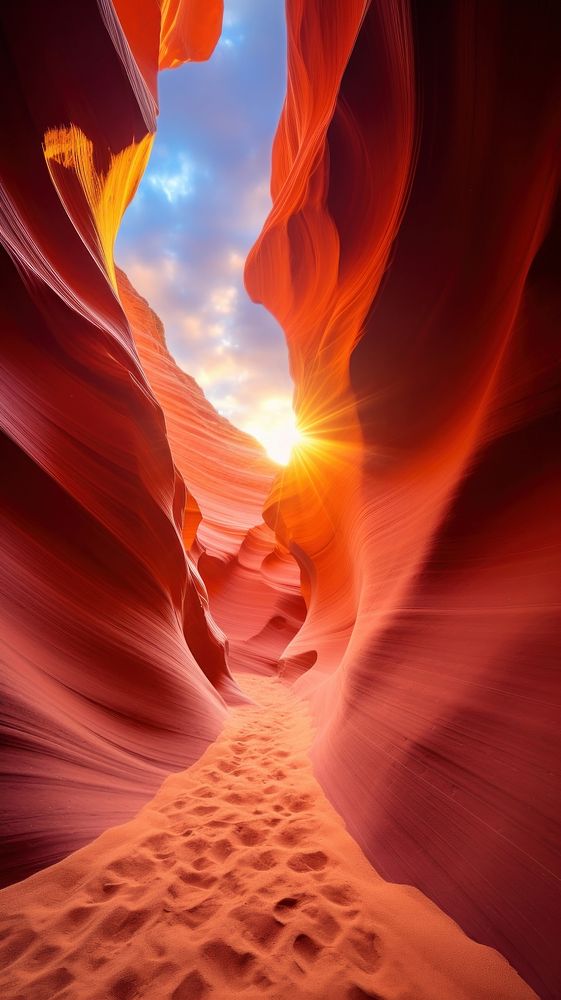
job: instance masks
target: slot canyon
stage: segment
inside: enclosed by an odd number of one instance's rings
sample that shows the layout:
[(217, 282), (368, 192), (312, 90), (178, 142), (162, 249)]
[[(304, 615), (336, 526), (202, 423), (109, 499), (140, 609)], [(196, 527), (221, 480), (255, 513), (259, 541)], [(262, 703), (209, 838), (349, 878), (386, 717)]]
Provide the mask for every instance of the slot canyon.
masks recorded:
[[(0, 996), (8, 1000), (555, 1000), (561, 999), (561, 708), (559, 598), (561, 592), (560, 325), (561, 7), (545, 0), (286, 0), (286, 94), (268, 157), (271, 196), (242, 262), (245, 293), (285, 338), (298, 434), (285, 466), (273, 460), (257, 439), (223, 414), (172, 347), (165, 317), (114, 249), (124, 213), (133, 210), (157, 133), (161, 80), (191, 63), (213, 64), (223, 31), (223, 0), (7, 0), (2, 4), (1, 205), (2, 610)], [(247, 17), (262, 16), (271, 0), (246, 0)], [(208, 116), (208, 130), (227, 127), (218, 113)]]

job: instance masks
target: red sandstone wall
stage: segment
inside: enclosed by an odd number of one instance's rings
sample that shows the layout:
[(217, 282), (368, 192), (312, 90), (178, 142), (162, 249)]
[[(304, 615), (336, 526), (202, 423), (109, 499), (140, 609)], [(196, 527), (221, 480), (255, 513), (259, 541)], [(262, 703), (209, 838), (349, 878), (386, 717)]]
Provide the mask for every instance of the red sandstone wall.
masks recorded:
[[(2, 418), (2, 689), (4, 881), (13, 881), (57, 859), (131, 814), (157, 789), (166, 774), (193, 761), (218, 733), (227, 709), (204, 672), (216, 683), (226, 674), (223, 645), (208, 626), (203, 586), (188, 564), (181, 535), (186, 488), (172, 460), (162, 412), (141, 368), (128, 325), (114, 287), (112, 244), (122, 213), (142, 173), (155, 123), (155, 96), (135, 62), (110, 5), (87, 1), (78, 5), (9, 4), (2, 7), (1, 200), (2, 361), (0, 402)], [(143, 23), (149, 44), (142, 59), (155, 81), (160, 25), (150, 4)]]
[[(189, 487), (182, 535), (191, 561), (195, 563), (205, 584), (213, 617), (227, 636), (230, 666), (238, 670), (276, 671), (280, 655), (303, 621), (306, 610), (301, 591), (298, 564), (263, 520), (263, 507), (280, 468), (270, 461), (256, 440), (240, 431), (217, 413), (195, 381), (177, 366), (167, 349), (162, 323), (132, 286), (123, 272), (117, 271), (118, 288), (144, 372), (164, 412), (167, 435), (175, 464)], [(224, 675), (223, 663), (218, 661), (213, 681), (223, 693), (231, 687)], [(198, 657), (209, 677), (208, 654), (203, 650)]]
[(558, 777), (560, 746), (558, 596), (560, 591), (558, 419), (559, 231), (552, 217), (558, 181), (560, 124), (559, 19), (553, 7), (519, 4), (345, 3), (288, 2), (290, 82), (274, 150), (273, 209), (246, 267), (248, 291), (273, 311), (286, 330), (301, 422), (310, 435), (268, 511), (303, 567), (311, 585), (308, 618), (284, 656), (318, 661), (297, 686), (311, 697), (319, 727), (314, 750), (316, 773), (378, 870), (389, 879), (417, 884), (477, 939), (498, 947), (542, 996), (554, 998), (561, 973), (552, 927), (561, 921)]
[[(560, 977), (553, 928), (559, 923), (558, 682), (559, 505), (558, 426), (559, 227), (554, 218), (560, 129), (557, 15), (553, 5), (333, 0), (288, 0), (290, 86), (274, 149), (272, 212), (247, 266), (247, 288), (273, 311), (286, 330), (300, 416), (310, 438), (267, 502), (266, 517), (282, 544), (271, 554), (271, 537), (251, 515), (227, 546), (226, 520), (212, 491), (185, 495), (179, 446), (166, 429), (155, 375), (147, 378), (118, 296), (111, 242), (146, 161), (156, 118), (156, 67), (210, 54), (219, 26), (220, 4), (178, 5), (145, 5), (84, 2), (79, 5), (14, 4), (3, 9), (2, 102), (1, 218), (4, 349), (2, 353), (3, 503), (4, 710), (6, 846), (12, 852), (7, 881), (44, 866), (135, 810), (169, 772), (195, 758), (219, 729), (226, 707), (215, 689), (227, 678), (219, 631), (213, 629), (195, 559), (223, 629), (246, 623), (237, 640), (269, 668), (300, 619), (292, 602), (278, 631), (277, 603), (295, 584), (283, 544), (300, 563), (309, 615), (282, 659), (288, 677), (307, 669), (297, 688), (310, 696), (319, 727), (313, 759), (324, 786), (382, 875), (418, 885), (478, 939), (498, 947), (543, 997), (553, 998)], [(239, 614), (267, 572), (270, 603), (256, 619)]]

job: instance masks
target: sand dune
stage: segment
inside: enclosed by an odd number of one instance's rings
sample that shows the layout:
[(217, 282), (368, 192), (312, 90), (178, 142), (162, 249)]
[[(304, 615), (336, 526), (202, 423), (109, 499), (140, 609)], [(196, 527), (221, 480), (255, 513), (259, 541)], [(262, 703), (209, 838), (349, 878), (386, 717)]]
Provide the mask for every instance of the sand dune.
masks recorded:
[(416, 889), (386, 883), (375, 873), (314, 780), (306, 750), (313, 734), (303, 705), (277, 679), (244, 677), (242, 682), (256, 703), (235, 709), (221, 737), (191, 769), (169, 777), (153, 800), (131, 822), (108, 831), (91, 844), (54, 866), (1, 892), (1, 994), (4, 1000), (136, 1000), (233, 1000), (237, 998), (368, 1000), (529, 1000), (536, 996), (497, 953), (472, 941)]

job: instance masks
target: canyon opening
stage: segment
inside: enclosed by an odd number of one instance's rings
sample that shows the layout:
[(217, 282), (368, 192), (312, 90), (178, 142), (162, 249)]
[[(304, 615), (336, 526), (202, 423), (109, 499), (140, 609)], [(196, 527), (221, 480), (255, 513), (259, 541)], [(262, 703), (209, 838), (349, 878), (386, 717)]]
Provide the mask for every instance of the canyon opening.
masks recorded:
[(184, 0), (94, 0), (46, 5), (24, 0), (2, 6), (3, 141), (0, 172), (2, 259), (2, 889), (0, 893), (0, 985), (5, 1000), (557, 1000), (561, 993), (559, 635), (561, 476), (559, 466), (559, 141), (561, 134), (560, 12), (554, 4), (353, 0)]

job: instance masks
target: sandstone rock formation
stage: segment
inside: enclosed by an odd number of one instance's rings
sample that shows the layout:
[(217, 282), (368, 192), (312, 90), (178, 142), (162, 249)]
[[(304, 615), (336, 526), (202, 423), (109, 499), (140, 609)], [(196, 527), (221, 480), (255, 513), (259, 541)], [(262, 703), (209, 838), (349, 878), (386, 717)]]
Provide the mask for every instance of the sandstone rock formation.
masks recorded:
[[(120, 218), (145, 165), (156, 117), (154, 35), (147, 5), (144, 25), (151, 48), (138, 55), (142, 39), (125, 37), (111, 4), (85, 3), (79, 7), (12, 4), (1, 11), (5, 30), (0, 72), (6, 98), (1, 108), (3, 142), (1, 174), (2, 218), (2, 465), (3, 693), (3, 881), (13, 881), (57, 859), (135, 811), (158, 787), (168, 772), (183, 768), (199, 755), (220, 730), (227, 709), (216, 689), (228, 676), (222, 639), (206, 613), (204, 589), (188, 558), (181, 538), (186, 489), (172, 458), (162, 411), (146, 379), (116, 289), (112, 247)], [(191, 43), (198, 52), (196, 18)], [(221, 27), (215, 18), (214, 42)]]
[[(209, 596), (212, 615), (227, 637), (230, 662), (237, 668), (274, 672), (280, 655), (303, 621), (306, 609), (300, 588), (300, 574), (296, 561), (263, 521), (263, 509), (279, 470), (255, 439), (240, 431), (217, 413), (195, 381), (178, 367), (167, 349), (162, 323), (131, 285), (123, 271), (117, 271), (118, 288), (144, 372), (165, 414), (167, 436), (175, 463), (189, 487), (182, 530), (185, 546), (203, 579)], [(223, 666), (218, 661), (213, 683), (222, 684)], [(207, 675), (207, 656), (201, 651)]]
[(273, 153), (273, 209), (246, 267), (247, 289), (273, 312), (286, 331), (300, 419), (311, 440), (297, 455), (267, 515), (313, 582), (308, 617), (284, 657), (318, 657), (296, 689), (312, 698), (319, 730), (314, 752), (317, 775), (376, 867), (390, 879), (415, 883), (474, 936), (499, 948), (543, 996), (554, 996), (561, 972), (550, 928), (561, 921), (558, 779), (560, 745), (558, 596), (561, 584), (559, 509), (559, 226), (553, 215), (558, 182), (560, 124), (559, 17), (552, 7), (502, 4), (309, 3), (289, 2), (289, 87)]
[[(555, 928), (561, 921), (558, 779), (560, 555), (558, 193), (560, 132), (559, 14), (554, 4), (439, 3), (428, 0), (287, 0), (289, 88), (273, 151), (272, 211), (246, 264), (247, 291), (271, 310), (285, 330), (304, 441), (279, 475), (254, 443), (224, 423), (169, 355), (157, 319), (114, 265), (114, 235), (147, 161), (156, 124), (158, 69), (209, 56), (220, 32), (220, 0), (98, 0), (77, 5), (4, 4), (0, 115), (5, 142), (1, 153), (2, 393), (3, 624), (4, 850), (4, 882), (14, 881), (57, 860), (139, 809), (172, 771), (183, 770), (215, 739), (239, 691), (228, 666), (281, 674), (312, 707), (317, 731), (312, 753), (316, 776), (371, 862), (384, 877), (419, 888), (476, 940), (499, 949), (544, 1000), (554, 1000), (561, 977)], [(225, 479), (211, 475), (217, 453)]]

